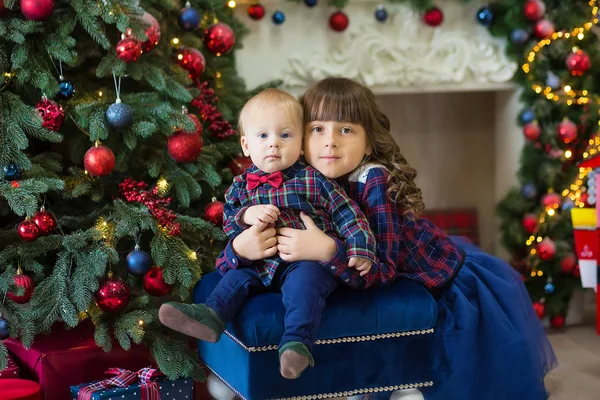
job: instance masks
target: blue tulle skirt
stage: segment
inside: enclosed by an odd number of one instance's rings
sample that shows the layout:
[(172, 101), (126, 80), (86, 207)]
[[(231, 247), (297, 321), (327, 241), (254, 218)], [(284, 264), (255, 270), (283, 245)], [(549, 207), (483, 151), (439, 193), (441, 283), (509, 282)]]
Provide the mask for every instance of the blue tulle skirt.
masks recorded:
[[(442, 291), (437, 300), (439, 313), (435, 334), (435, 362), (436, 380), (433, 388), (423, 389), (425, 400), (539, 400), (548, 398), (543, 379), (546, 374), (557, 365), (557, 360), (540, 322), (534, 311), (528, 294), (519, 274), (507, 263), (483, 252), (474, 246), (456, 239), (457, 244), (464, 249), (466, 256), (464, 264), (450, 286)], [(368, 395), (367, 400), (390, 399), (390, 393)]]
[(482, 251), (475, 246), (457, 241), (466, 253), (464, 265), (450, 286), (441, 293), (438, 300), (438, 319), (435, 336), (435, 367), (437, 380), (433, 390), (426, 394), (427, 400), (518, 400), (548, 399), (544, 384), (544, 376), (557, 365), (555, 354), (540, 322), (533, 309), (530, 298), (519, 274), (507, 263)]

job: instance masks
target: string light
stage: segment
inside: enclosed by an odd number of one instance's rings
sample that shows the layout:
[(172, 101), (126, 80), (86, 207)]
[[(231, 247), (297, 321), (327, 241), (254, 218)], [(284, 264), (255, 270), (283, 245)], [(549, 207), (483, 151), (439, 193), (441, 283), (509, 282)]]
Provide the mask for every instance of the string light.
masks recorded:
[(103, 217), (99, 217), (96, 222), (95, 228), (99, 233), (102, 239), (108, 247), (109, 246), (114, 247), (116, 244), (116, 239), (115, 235), (116, 229), (116, 225), (114, 222), (110, 221)]
[(144, 321), (142, 320), (138, 320), (138, 324), (139, 326), (143, 326), (144, 325)]
[(191, 250), (190, 251), (188, 254), (189, 258), (193, 260), (197, 260), (197, 253), (195, 251)]
[(160, 178), (157, 182), (157, 187), (158, 193), (160, 196), (164, 196), (168, 193), (170, 186), (168, 182), (165, 178)]
[[(543, 48), (558, 40), (574, 38), (582, 41), (585, 37), (585, 32), (590, 30), (598, 21), (598, 15), (599, 9), (597, 5), (597, 0), (589, 0), (589, 5), (592, 10), (592, 17), (591, 21), (585, 23), (583, 27), (578, 27), (569, 32), (556, 32), (551, 35), (551, 38), (545, 38), (539, 41), (528, 54), (527, 58), (527, 62), (522, 65), (522, 69), (530, 81), (535, 81), (535, 77), (531, 74), (538, 54)], [(543, 91), (545, 97), (549, 100), (557, 102), (563, 101), (570, 106), (575, 101), (579, 104), (586, 104), (590, 101), (587, 97), (588, 91), (584, 89), (579, 91), (574, 91), (570, 85), (566, 85), (563, 89), (562, 93), (555, 93), (551, 87), (546, 87), (542, 90), (542, 84), (535, 82), (532, 86), (532, 90), (539, 94)], [(573, 46), (573, 52), (578, 51), (578, 46)]]
[(229, 0), (227, 4), (228, 6), (228, 7), (232, 9), (236, 7), (236, 5), (237, 5), (235, 0), (230, 0), (230, 2)]

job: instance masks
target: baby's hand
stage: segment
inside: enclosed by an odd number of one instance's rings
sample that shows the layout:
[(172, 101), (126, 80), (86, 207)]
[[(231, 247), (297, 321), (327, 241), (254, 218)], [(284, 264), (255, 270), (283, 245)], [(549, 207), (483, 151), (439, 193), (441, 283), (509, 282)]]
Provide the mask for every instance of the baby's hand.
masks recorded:
[(370, 260), (362, 258), (355, 257), (351, 257), (349, 260), (348, 266), (351, 268), (356, 268), (358, 272), (359, 270), (360, 272), (360, 276), (364, 276), (370, 271), (372, 264)]
[(271, 224), (275, 224), (279, 216), (280, 212), (276, 206), (272, 205), (256, 205), (248, 208), (242, 216), (242, 221), (247, 225), (255, 225), (261, 223)]

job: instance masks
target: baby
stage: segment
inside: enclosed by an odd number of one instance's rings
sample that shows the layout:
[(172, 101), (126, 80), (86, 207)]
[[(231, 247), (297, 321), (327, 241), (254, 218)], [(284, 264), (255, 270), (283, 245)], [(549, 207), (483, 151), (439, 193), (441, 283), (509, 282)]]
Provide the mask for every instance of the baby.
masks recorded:
[[(247, 171), (236, 177), (225, 195), (224, 229), (231, 243), (244, 229), (257, 224), (274, 224), (278, 227), (304, 228), (300, 216), (302, 211), (311, 216), (317, 227), (336, 240), (344, 239), (348, 263), (363, 272), (368, 271), (375, 256), (375, 241), (367, 220), (356, 203), (349, 198), (338, 184), (327, 179), (302, 159), (303, 111), (298, 101), (291, 95), (278, 89), (268, 89), (253, 97), (244, 105), (239, 118), (239, 128), (244, 155), (250, 156), (253, 164)], [(251, 295), (275, 289), (280, 290), (285, 309), (284, 332), (279, 345), (280, 369), (282, 377), (296, 379), (308, 365), (314, 365), (311, 349), (320, 325), (326, 299), (338, 285), (341, 279), (333, 274), (329, 264), (318, 261), (286, 262), (276, 254), (272, 257), (256, 261), (245, 260), (239, 266), (222, 255), (216, 268), (224, 275), (204, 304), (164, 303), (159, 312), (160, 321), (168, 327), (205, 341), (216, 342), (242, 306)]]

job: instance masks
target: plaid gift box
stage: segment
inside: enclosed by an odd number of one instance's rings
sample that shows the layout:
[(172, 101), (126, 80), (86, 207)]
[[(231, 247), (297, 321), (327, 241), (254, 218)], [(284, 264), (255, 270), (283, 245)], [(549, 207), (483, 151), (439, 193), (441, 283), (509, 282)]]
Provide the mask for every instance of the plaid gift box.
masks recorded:
[(105, 380), (77, 385), (70, 388), (73, 400), (83, 399), (100, 400), (192, 400), (194, 381), (190, 378), (184, 378), (173, 381), (170, 381), (162, 377), (158, 378), (154, 378), (155, 374), (151, 371), (157, 371), (147, 368), (136, 372), (115, 368), (106, 372), (117, 376)]
[(19, 369), (10, 355), (8, 355), (7, 362), (7, 368), (3, 370), (0, 371), (0, 379), (11, 379), (18, 378), (19, 376)]
[(443, 230), (449, 235), (456, 236), (462, 236), (467, 238), (476, 245), (479, 245), (479, 236), (477, 211), (474, 209), (448, 209), (444, 210), (440, 209), (434, 209), (430, 210), (426, 210), (423, 214), (422, 217), (430, 221)]

